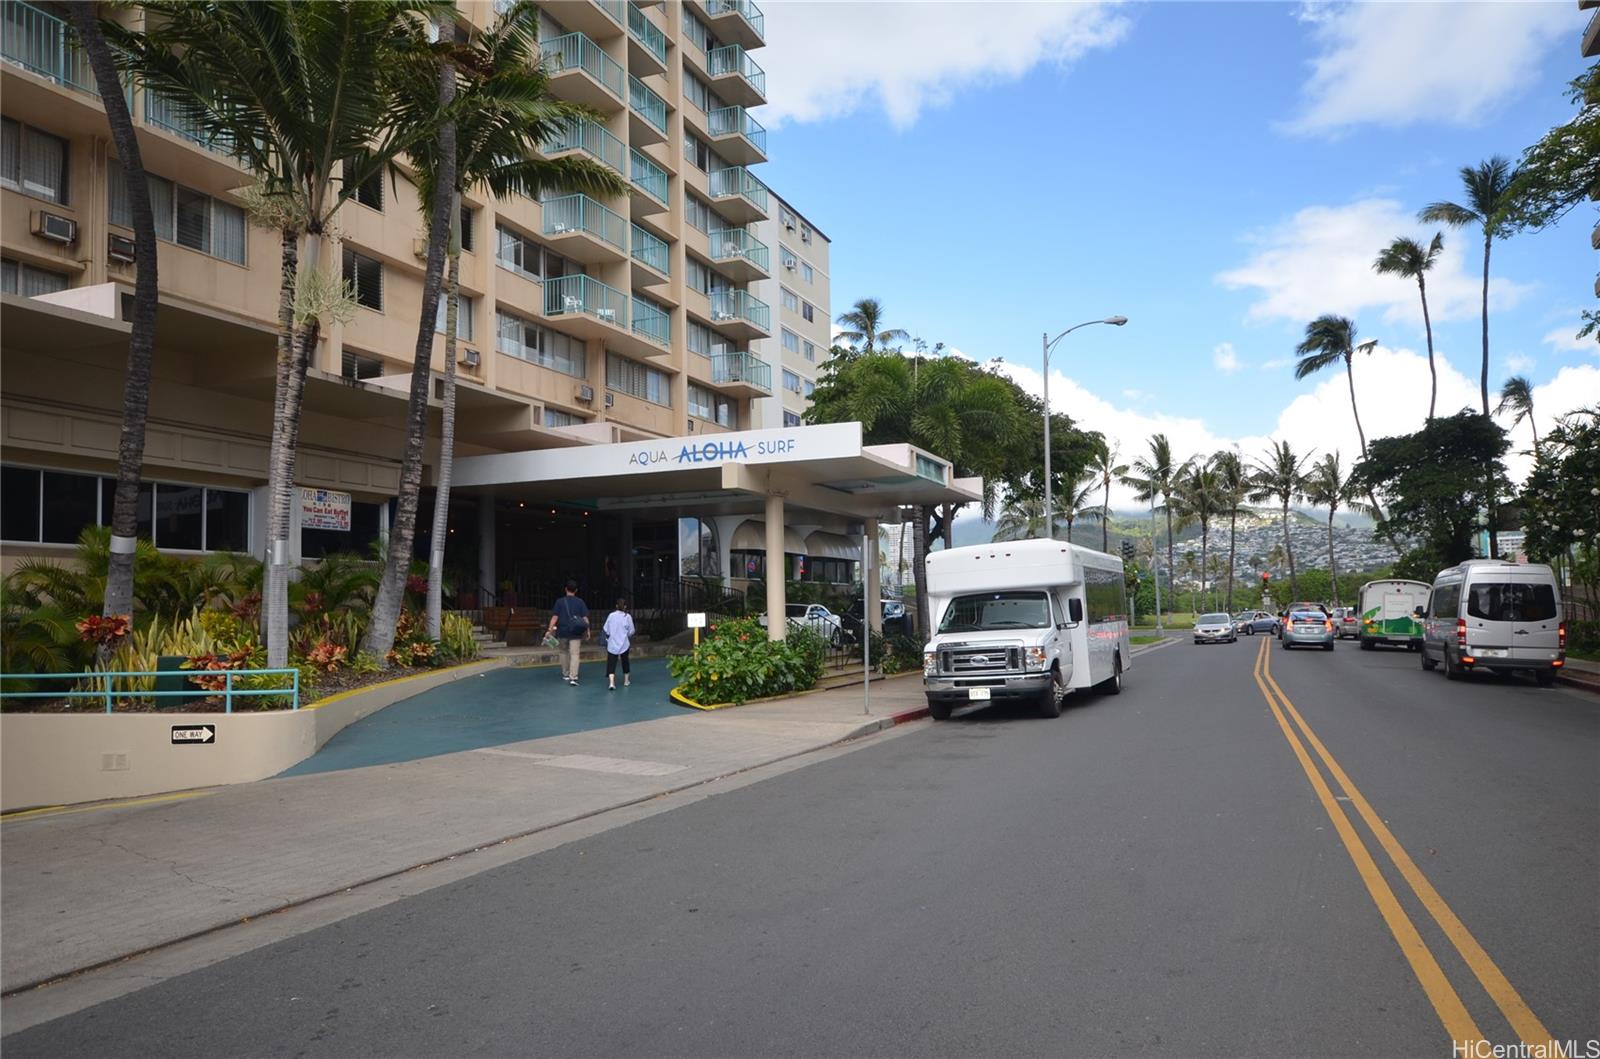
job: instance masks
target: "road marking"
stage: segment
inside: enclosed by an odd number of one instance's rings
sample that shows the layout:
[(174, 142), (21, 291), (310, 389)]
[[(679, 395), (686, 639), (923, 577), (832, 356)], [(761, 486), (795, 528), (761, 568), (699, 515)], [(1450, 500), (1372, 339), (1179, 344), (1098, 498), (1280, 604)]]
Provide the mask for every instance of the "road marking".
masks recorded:
[(193, 798), (216, 793), (212, 790), (201, 790), (78, 806), (55, 806), (38, 808), (9, 813), (0, 818), (0, 822), (9, 823), (16, 820), (46, 816), (68, 815)]
[(1335, 829), (1338, 833), (1362, 880), (1452, 1041), (1477, 1041), (1485, 1039), (1381, 872), (1371, 854), (1357, 833), (1346, 811), (1340, 806), (1263, 679), (1269, 648), (1264, 639), (1259, 650), (1252, 675)]
[(520, 758), (551, 767), (611, 774), (647, 776), (665, 776), (685, 771), (688, 766), (632, 759), (624, 759), (585, 755), (549, 755), (495, 748), (478, 748), (475, 752), (500, 756)]
[(1270, 673), (1270, 659), (1264, 657), (1262, 669), (1265, 678), (1297, 725), (1406, 881), (1521, 1039), (1541, 1055), (1560, 1056), (1566, 1054), (1492, 959), (1440, 895), (1294, 706)]

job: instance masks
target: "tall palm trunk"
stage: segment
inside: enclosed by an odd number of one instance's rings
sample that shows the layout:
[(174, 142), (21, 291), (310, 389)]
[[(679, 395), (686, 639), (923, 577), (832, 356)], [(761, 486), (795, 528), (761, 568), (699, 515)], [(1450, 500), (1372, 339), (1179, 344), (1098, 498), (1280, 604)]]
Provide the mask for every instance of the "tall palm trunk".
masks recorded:
[(1331, 589), (1333, 597), (1333, 603), (1336, 607), (1340, 604), (1334, 547), (1334, 520), (1335, 508), (1330, 505), (1328, 524), (1328, 547)]
[(111, 518), (112, 537), (102, 612), (107, 616), (132, 616), (138, 499), (145, 443), (151, 368), (158, 313), (158, 254), (148, 181), (131, 115), (109, 46), (101, 30), (95, 4), (86, 0), (69, 3), (70, 16), (94, 75), (126, 182), (134, 230), (136, 277), (125, 380), (116, 483)]
[(1353, 381), (1353, 356), (1346, 356), (1347, 380), (1352, 406), (1353, 415), (1357, 429), (1363, 458), (1367, 456), (1367, 444), (1365, 440), (1364, 431), (1359, 416), (1358, 406)]
[(1488, 300), (1492, 238), (1490, 227), (1486, 218), (1484, 244), (1482, 298), (1481, 304), (1482, 318), (1482, 351), (1480, 381), (1482, 408), (1482, 414), (1486, 417), (1490, 415), (1489, 402), (1489, 349)]
[[(433, 342), (446, 253), (452, 225), (450, 211), (455, 198), (456, 172), (456, 130), (454, 121), (444, 121), (439, 128), (439, 167), (430, 207), (429, 243), (409, 396), (406, 435), (401, 468), (395, 522), (391, 527), (386, 564), (373, 605), (362, 648), (368, 653), (385, 659), (393, 645), (409, 572), (422, 475)], [(440, 63), (439, 100), (441, 110), (450, 108), (455, 99), (455, 70), (449, 60)], [(440, 18), (440, 40), (453, 38), (453, 20), (446, 15)]]
[(1291, 603), (1298, 594), (1296, 572), (1289, 530), (1289, 498), (1284, 496), (1282, 504), (1282, 523), (1284, 538), (1284, 546), (1290, 581)]
[[(1160, 591), (1159, 546), (1158, 542), (1159, 528), (1156, 518), (1154, 506), (1152, 506), (1152, 528), (1151, 545), (1152, 575), (1156, 597), (1156, 618), (1159, 626), (1162, 615), (1162, 609), (1160, 605)], [(1171, 604), (1169, 591), (1168, 608)], [(1169, 565), (1169, 580), (1171, 575), (1171, 569)]]
[(1417, 276), (1425, 325), (1431, 384), (1428, 418), (1430, 422), (1435, 416), (1437, 393), (1437, 376), (1430, 317), (1426, 297), (1425, 279), (1423, 273), (1419, 271)]
[(1067, 533), (1066, 541), (1070, 544), (1072, 543), (1072, 532), (1075, 519), (1069, 516), (1066, 521)]
[(929, 544), (928, 526), (933, 514), (933, 505), (925, 505), (917, 507), (913, 530), (913, 542), (912, 572), (917, 600), (917, 619), (919, 634), (925, 641), (932, 635), (927, 594), (926, 559)]
[(1202, 519), (1202, 547), (1200, 571), (1201, 586), (1202, 590), (1210, 601), (1210, 594), (1206, 591), (1209, 580), (1208, 547), (1208, 522)]
[(1109, 495), (1111, 484), (1109, 475), (1105, 480), (1104, 489), (1104, 499), (1102, 507), (1102, 552), (1109, 553)]
[(1171, 497), (1170, 493), (1164, 495), (1167, 530), (1167, 546), (1169, 579), (1173, 577), (1175, 572), (1174, 557), (1173, 528)]
[(446, 316), (445, 367), (440, 449), (432, 527), (426, 603), (426, 629), (430, 639), (440, 639), (442, 619), (442, 577), (448, 533), (450, 492), (453, 473), (453, 454), (455, 431), (456, 387), (456, 354), (459, 305), (460, 237), (460, 196), (457, 192), (452, 205), (451, 237), (446, 288), (447, 307)]
[[(266, 642), (268, 668), (282, 668), (288, 663), (287, 562), (296, 448), (292, 439), (297, 435), (298, 394), (292, 382), (297, 374), (303, 381), (304, 369), (297, 370), (304, 344), (295, 316), (295, 293), (297, 277), (302, 266), (298, 231), (291, 227), (280, 230), (280, 270), (279, 323), (272, 434), (269, 445), (267, 530), (260, 629)], [(307, 238), (306, 262), (313, 261), (315, 239)]]
[(1229, 557), (1227, 575), (1227, 609), (1231, 614), (1233, 610), (1233, 594), (1236, 539), (1236, 527), (1237, 507), (1232, 507), (1230, 511), (1230, 528)]

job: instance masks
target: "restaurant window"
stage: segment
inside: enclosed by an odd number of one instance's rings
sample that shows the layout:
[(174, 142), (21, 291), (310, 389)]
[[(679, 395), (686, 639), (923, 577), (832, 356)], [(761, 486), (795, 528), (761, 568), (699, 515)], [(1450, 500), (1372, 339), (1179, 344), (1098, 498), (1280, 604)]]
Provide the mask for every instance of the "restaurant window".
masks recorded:
[(719, 547), (714, 524), (702, 519), (687, 517), (679, 519), (679, 540), (680, 572), (682, 577), (703, 577), (720, 579), (722, 575)]
[(307, 559), (317, 559), (336, 554), (352, 554), (364, 559), (372, 558), (373, 545), (381, 539), (385, 502), (369, 503), (353, 499), (351, 506), (350, 531), (302, 528), (300, 536), (301, 556)]
[[(6, 466), (0, 469), (0, 536), (11, 542), (74, 544), (86, 527), (111, 523), (116, 479), (72, 472)], [(249, 494), (242, 491), (181, 484), (144, 482), (140, 485), (136, 533), (162, 549), (198, 551), (248, 551)]]

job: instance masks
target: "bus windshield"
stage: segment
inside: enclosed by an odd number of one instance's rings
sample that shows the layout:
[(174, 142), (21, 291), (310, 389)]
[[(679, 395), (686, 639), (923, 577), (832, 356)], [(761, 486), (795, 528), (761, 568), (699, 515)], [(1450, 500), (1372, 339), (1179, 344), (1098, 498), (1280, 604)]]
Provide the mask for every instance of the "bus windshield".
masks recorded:
[(964, 595), (955, 597), (947, 608), (937, 631), (941, 633), (1047, 628), (1051, 626), (1050, 608), (1046, 593), (1037, 591), (1020, 591)]

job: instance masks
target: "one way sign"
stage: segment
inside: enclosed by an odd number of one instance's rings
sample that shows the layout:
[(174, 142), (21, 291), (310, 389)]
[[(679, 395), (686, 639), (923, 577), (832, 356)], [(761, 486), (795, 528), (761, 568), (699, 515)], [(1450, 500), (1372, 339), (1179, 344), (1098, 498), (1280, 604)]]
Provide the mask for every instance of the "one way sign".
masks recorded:
[(171, 744), (211, 743), (215, 741), (215, 725), (174, 726), (171, 729)]

